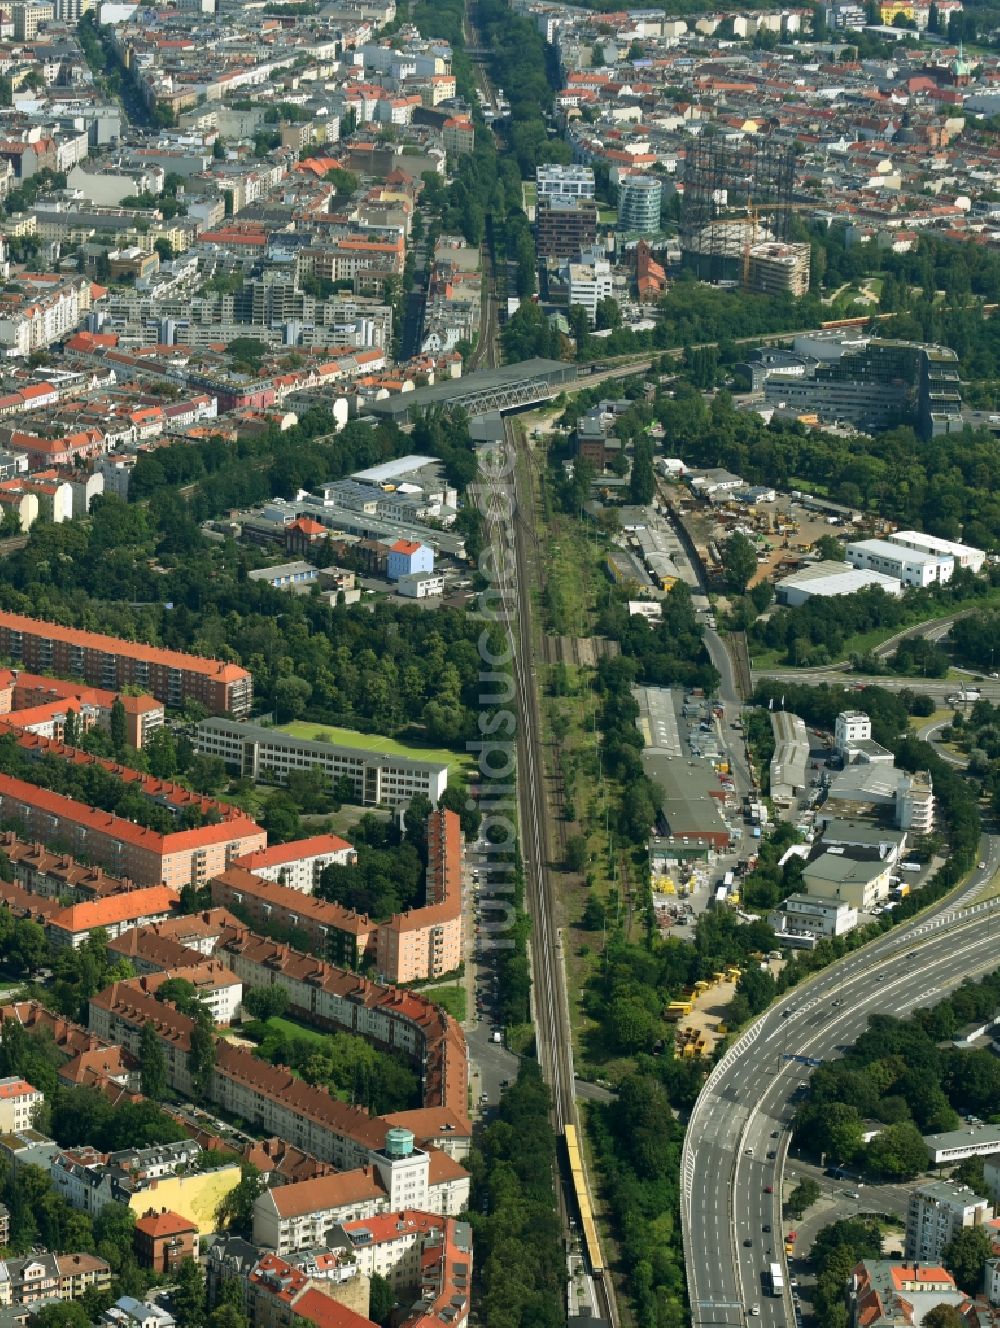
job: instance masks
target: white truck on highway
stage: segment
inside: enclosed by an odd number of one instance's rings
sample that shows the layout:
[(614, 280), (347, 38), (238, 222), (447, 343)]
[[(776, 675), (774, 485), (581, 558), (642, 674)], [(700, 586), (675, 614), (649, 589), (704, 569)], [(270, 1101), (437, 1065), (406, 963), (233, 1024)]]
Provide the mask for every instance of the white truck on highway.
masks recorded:
[(957, 705), (977, 702), (981, 697), (981, 690), (977, 688), (964, 688), (948, 696), (947, 701), (948, 705)]
[(780, 1264), (775, 1262), (769, 1265), (768, 1281), (771, 1295), (777, 1297), (783, 1296), (784, 1286), (784, 1280)]

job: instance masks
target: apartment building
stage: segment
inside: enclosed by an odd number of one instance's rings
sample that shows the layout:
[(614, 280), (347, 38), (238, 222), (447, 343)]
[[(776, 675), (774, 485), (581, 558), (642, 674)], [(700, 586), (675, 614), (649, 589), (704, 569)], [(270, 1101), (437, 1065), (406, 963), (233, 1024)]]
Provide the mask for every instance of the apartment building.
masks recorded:
[(169, 707), (181, 707), (186, 700), (199, 701), (211, 714), (248, 714), (252, 703), (252, 677), (245, 669), (233, 664), (71, 628), (7, 612), (0, 612), (0, 654), (37, 672), (50, 672), (67, 677), (82, 677), (93, 686), (118, 691), (133, 685), (144, 689)]
[(0, 1306), (32, 1306), (50, 1300), (78, 1300), (89, 1290), (106, 1291), (111, 1285), (111, 1268), (105, 1260), (86, 1253), (75, 1253), (56, 1255), (47, 1253), (0, 1261)]
[(234, 867), (242, 868), (264, 879), (307, 894), (312, 894), (324, 869), (330, 865), (350, 866), (357, 862), (357, 853), (352, 845), (335, 835), (322, 835), (269, 847), (234, 861)]
[(266, 833), (245, 817), (191, 830), (162, 834), (51, 791), (5, 775), (0, 775), (0, 816), (23, 826), (27, 834), (44, 842), (56, 840), (68, 844), (75, 857), (89, 859), (113, 874), (144, 886), (165, 885), (178, 892), (186, 884), (203, 885), (236, 857), (266, 846)]
[(287, 994), (294, 1013), (318, 1028), (348, 1031), (410, 1057), (422, 1067), (424, 1104), (454, 1118), (452, 1124), (437, 1142), (460, 1158), (466, 1150), (465, 1117), (467, 1109), (468, 1055), (462, 1027), (428, 997), (420, 993), (380, 985), (241, 928), (224, 936), (215, 954), (242, 979), (245, 987), (280, 986)]
[(595, 195), (595, 176), (592, 167), (579, 165), (564, 165), (553, 163), (536, 167), (536, 186), (538, 199), (558, 196), (570, 198), (586, 198), (593, 199)]
[(989, 1200), (978, 1195), (969, 1187), (950, 1180), (938, 1180), (918, 1187), (911, 1192), (907, 1209), (905, 1247), (906, 1258), (919, 1263), (940, 1262), (945, 1248), (959, 1231), (968, 1227), (982, 1226), (992, 1218), (993, 1210)]
[(968, 1301), (965, 1295), (959, 1291), (950, 1272), (939, 1265), (919, 1263), (905, 1263), (892, 1260), (866, 1260), (855, 1266), (850, 1275), (847, 1294), (851, 1328), (903, 1328), (921, 1322), (930, 1309), (942, 1305), (948, 1305), (957, 1309)]
[[(10, 353), (25, 356), (46, 348), (75, 331), (82, 316), (91, 308), (91, 286), (89, 280), (81, 277), (59, 277), (47, 274), (26, 274), (19, 276), (19, 284), (26, 287), (19, 296), (6, 295), (0, 318), (0, 346)], [(29, 10), (37, 6), (24, 6)]]
[(471, 1229), (466, 1223), (409, 1209), (343, 1225), (340, 1229), (349, 1241), (356, 1264), (369, 1277), (376, 1273), (388, 1280), (396, 1295), (419, 1294), (430, 1322), (435, 1322), (443, 1310), (449, 1310), (447, 1321), (453, 1328), (466, 1328), (471, 1301), (472, 1253)]
[(635, 174), (625, 178), (620, 184), (618, 200), (618, 229), (623, 232), (655, 235), (662, 229), (661, 222), (662, 182), (659, 177), (640, 174)]
[(287, 1256), (296, 1251), (324, 1247), (333, 1229), (347, 1221), (363, 1220), (381, 1213), (417, 1208), (442, 1215), (458, 1215), (468, 1204), (470, 1177), (461, 1166), (445, 1155), (415, 1147), (413, 1132), (396, 1126), (388, 1132), (384, 1148), (373, 1151), (370, 1164), (352, 1171), (279, 1186), (263, 1192), (255, 1203), (253, 1217), (253, 1242)]
[(159, 1209), (151, 1208), (135, 1221), (135, 1250), (137, 1259), (141, 1266), (151, 1268), (158, 1273), (170, 1276), (186, 1258), (197, 1260), (199, 1253), (199, 1225), (189, 1218), (163, 1207)]
[(46, 932), (52, 944), (64, 948), (79, 948), (98, 927), (105, 931), (111, 941), (131, 928), (149, 925), (170, 917), (178, 908), (180, 897), (178, 892), (163, 884), (132, 889), (122, 893), (76, 903), (57, 912), (47, 921)]
[(0, 1080), (0, 1133), (12, 1133), (31, 1128), (36, 1110), (45, 1102), (44, 1093), (36, 1089), (25, 1080), (17, 1076), (8, 1076)]
[(211, 884), (211, 897), (214, 905), (241, 910), (263, 926), (272, 923), (300, 931), (309, 948), (321, 957), (350, 968), (356, 968), (374, 940), (375, 924), (365, 915), (258, 876), (240, 867), (233, 866), (213, 877)]
[(49, 852), (41, 844), (23, 842), (13, 831), (2, 831), (0, 835), (0, 848), (11, 864), (15, 883), (30, 893), (71, 903), (75, 903), (126, 892), (131, 884), (107, 875), (100, 867), (91, 867), (78, 863), (69, 854)]
[(0, 672), (0, 715), (10, 715), (10, 723), (61, 741), (67, 712), (72, 707), (80, 720), (85, 732), (94, 726), (110, 731), (110, 716), (115, 702), (120, 701), (125, 712), (126, 738), (129, 745), (140, 750), (164, 720), (164, 706), (152, 696), (119, 695), (115, 692), (37, 674), (9, 670)]
[(463, 854), (460, 822), (456, 813), (440, 808), (428, 817), (428, 862), (425, 906), (396, 915), (377, 928), (376, 967), (384, 981), (401, 984), (437, 978), (457, 969), (462, 962), (463, 938), (462, 877)]
[(276, 729), (220, 718), (210, 718), (199, 723), (195, 741), (199, 752), (221, 758), (228, 768), (255, 779), (269, 778), (282, 783), (290, 772), (319, 768), (330, 782), (349, 777), (354, 786), (354, 800), (362, 805), (395, 807), (406, 804), (421, 793), (436, 804), (447, 786), (448, 769), (446, 764), (296, 737)]
[(568, 296), (570, 306), (578, 305), (584, 308), (591, 326), (595, 324), (597, 306), (605, 299), (612, 297), (614, 288), (610, 262), (600, 257), (596, 249), (581, 257), (581, 261), (568, 263)]

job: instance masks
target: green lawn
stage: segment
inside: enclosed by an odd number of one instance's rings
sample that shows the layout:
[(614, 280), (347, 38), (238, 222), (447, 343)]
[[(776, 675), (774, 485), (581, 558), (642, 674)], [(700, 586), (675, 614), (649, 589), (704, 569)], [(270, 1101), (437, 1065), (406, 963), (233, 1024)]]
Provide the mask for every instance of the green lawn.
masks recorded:
[(473, 756), (452, 750), (406, 743), (374, 734), (367, 734), (343, 728), (306, 721), (296, 721), (277, 727), (282, 731), (295, 737), (310, 740), (323, 740), (372, 752), (439, 762), (447, 764), (451, 773), (472, 769), (474, 765)]
[(272, 1016), (266, 1022), (267, 1027), (284, 1036), (298, 1038), (314, 1042), (319, 1046), (325, 1046), (329, 1034), (320, 1032), (302, 1023), (279, 1016)]
[(467, 1016), (467, 1009), (466, 988), (458, 983), (453, 985), (426, 987), (421, 993), (429, 999), (443, 1007), (450, 1015), (460, 1023), (464, 1022)]

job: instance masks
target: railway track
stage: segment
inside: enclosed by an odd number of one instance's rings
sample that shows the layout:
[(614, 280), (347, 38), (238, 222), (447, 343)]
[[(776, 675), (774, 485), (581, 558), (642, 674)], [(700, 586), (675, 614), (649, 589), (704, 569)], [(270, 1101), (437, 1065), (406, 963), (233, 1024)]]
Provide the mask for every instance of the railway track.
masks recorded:
[[(517, 742), (517, 793), (526, 903), (533, 925), (531, 953), (537, 1055), (544, 1077), (552, 1092), (554, 1126), (564, 1138), (578, 1128), (574, 1080), (571, 1025), (551, 869), (553, 858), (540, 711), (534, 652), (532, 586), (541, 560), (531, 515), (533, 499), (528, 448), (520, 448), (515, 423), (506, 418), (499, 465), (484, 468), (481, 504), (498, 574), (495, 590), (503, 604), (502, 623), (508, 641), (519, 708)], [(616, 1328), (618, 1315), (613, 1288), (599, 1252), (595, 1254), (588, 1243), (588, 1262), (601, 1314)], [(580, 1210), (581, 1200), (573, 1174), (564, 1170), (561, 1201), (565, 1211)], [(566, 829), (556, 820), (556, 835), (561, 838)], [(589, 1206), (589, 1193), (581, 1201)]]

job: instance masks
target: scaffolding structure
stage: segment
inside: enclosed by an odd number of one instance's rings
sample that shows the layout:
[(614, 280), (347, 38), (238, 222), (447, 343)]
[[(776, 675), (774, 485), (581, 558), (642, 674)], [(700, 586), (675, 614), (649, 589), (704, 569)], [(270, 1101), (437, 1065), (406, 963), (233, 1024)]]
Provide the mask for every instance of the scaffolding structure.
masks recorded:
[(682, 253), (704, 281), (740, 281), (748, 248), (768, 240), (787, 241), (791, 218), (794, 171), (794, 147), (767, 136), (752, 136), (733, 142), (714, 135), (701, 136), (689, 146), (685, 166), (680, 235)]

